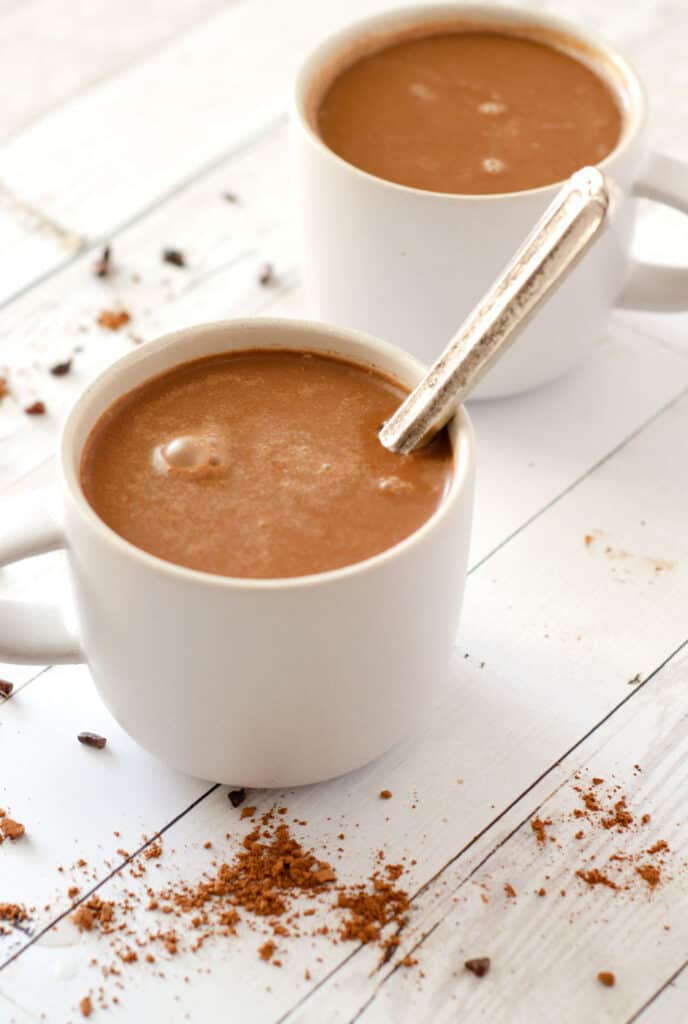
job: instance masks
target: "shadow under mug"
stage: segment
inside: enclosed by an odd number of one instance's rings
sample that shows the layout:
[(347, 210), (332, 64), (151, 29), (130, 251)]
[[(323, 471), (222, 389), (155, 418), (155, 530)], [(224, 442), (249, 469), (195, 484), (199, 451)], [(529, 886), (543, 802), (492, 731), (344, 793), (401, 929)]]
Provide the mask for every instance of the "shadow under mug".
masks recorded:
[(530, 389), (562, 374), (593, 349), (614, 305), (657, 311), (688, 310), (688, 269), (633, 263), (630, 256), (634, 216), (633, 196), (644, 196), (688, 213), (688, 163), (645, 151), (646, 102), (641, 82), (630, 64), (611, 47), (564, 21), (535, 13), (485, 5), (431, 4), (383, 13), (355, 23), (327, 39), (306, 59), (296, 80), (292, 109), (293, 174), (305, 288), (313, 315), (334, 324), (356, 328), (390, 340), (427, 363), (433, 362), (553, 199), (561, 183), (518, 192), (489, 195), (464, 195), (424, 191), (381, 179), (346, 162), (325, 145), (314, 127), (319, 98), (336, 73), (357, 57), (381, 48), (387, 38), (427, 25), (451, 27), (479, 25), (555, 44), (593, 66), (610, 84), (623, 105), (624, 128), (618, 145), (599, 165), (617, 185), (617, 203), (604, 233), (472, 395), (477, 398), (502, 397)]
[(352, 331), (299, 320), (251, 319), (203, 325), (167, 335), (123, 357), (98, 377), (79, 398), (64, 424), (58, 451), (59, 494), (55, 503), (46, 494), (4, 502), (0, 535), (0, 566), (59, 547), (67, 548), (74, 602), (68, 627), (61, 607), (0, 600), (0, 660), (44, 663), (87, 661), (102, 699), (126, 731), (147, 750), (186, 773), (234, 785), (280, 787), (317, 782), (356, 768), (377, 757), (418, 724), (447, 677), (461, 610), (470, 537), (475, 454), (470, 420), (460, 408), (449, 427), (454, 457), (453, 481), (443, 503), (417, 531), (391, 548), (362, 562), (312, 576), (273, 580), (228, 578), (196, 571), (154, 557), (121, 538), (99, 518), (84, 497), (79, 481), (80, 456), (89, 431), (113, 401), (140, 383), (180, 363), (203, 356), (240, 349), (281, 348), (329, 352), (378, 369), (411, 388), (421, 379), (425, 367), (398, 348)]

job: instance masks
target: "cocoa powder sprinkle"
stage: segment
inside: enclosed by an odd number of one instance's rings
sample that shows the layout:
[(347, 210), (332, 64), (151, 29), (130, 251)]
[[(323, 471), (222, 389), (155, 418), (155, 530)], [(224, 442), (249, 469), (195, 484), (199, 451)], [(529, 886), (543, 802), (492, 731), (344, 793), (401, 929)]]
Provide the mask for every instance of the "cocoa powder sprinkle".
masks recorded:
[(549, 818), (542, 820), (539, 817), (531, 820), (530, 824), (538, 843), (545, 843), (547, 838), (546, 831), (546, 827), (551, 825), (552, 823), (551, 819)]
[(131, 321), (131, 314), (125, 310), (104, 310), (97, 316), (97, 323), (106, 329), (113, 331), (117, 331)]

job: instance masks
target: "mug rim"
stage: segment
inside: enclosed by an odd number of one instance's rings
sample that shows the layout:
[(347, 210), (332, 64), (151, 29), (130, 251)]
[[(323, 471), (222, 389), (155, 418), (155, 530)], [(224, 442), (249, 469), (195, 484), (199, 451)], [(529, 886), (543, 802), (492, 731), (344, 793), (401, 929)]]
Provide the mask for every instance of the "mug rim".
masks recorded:
[(321, 39), (302, 60), (294, 80), (291, 98), (292, 119), (304, 133), (307, 139), (319, 152), (356, 176), (375, 184), (418, 197), (430, 197), (435, 200), (477, 201), (502, 200), (556, 191), (563, 185), (566, 179), (527, 189), (494, 193), (461, 193), (430, 190), (391, 181), (360, 168), (341, 157), (326, 144), (310, 123), (305, 107), (308, 90), (316, 75), (337, 50), (365, 35), (366, 31), (381, 29), (388, 23), (412, 24), (450, 13), (460, 17), (485, 17), (486, 22), (503, 19), (503, 24), (530, 24), (558, 30), (561, 34), (588, 43), (621, 71), (626, 83), (625, 96), (629, 102), (623, 113), (622, 133), (614, 148), (595, 165), (604, 172), (610, 163), (625, 152), (638, 137), (647, 120), (647, 97), (644, 85), (634, 66), (618, 49), (602, 39), (598, 35), (557, 16), (532, 12), (520, 7), (496, 7), (483, 3), (448, 3), (444, 2), (395, 8), (352, 21)]
[[(247, 333), (261, 329), (274, 332), (297, 330), (306, 336), (331, 339), (332, 347), (309, 348), (304, 345), (304, 351), (322, 352), (359, 362), (337, 348), (337, 342), (351, 341), (395, 364), (400, 375), (422, 376), (426, 369), (418, 359), (399, 347), (360, 331), (338, 327), (313, 320), (272, 317), (246, 317), (207, 322), (169, 332), (122, 356), (96, 376), (83, 391), (69, 411), (60, 433), (57, 464), (60, 489), (64, 499), (96, 535), (99, 540), (142, 567), (163, 574), (172, 580), (231, 590), (282, 591), (329, 584), (373, 571), (398, 558), (423, 541), (440, 526), (469, 487), (475, 463), (475, 446), (472, 424), (465, 407), (461, 405), (448, 425), (455, 432), (451, 439), (453, 467), (450, 488), (434, 512), (413, 532), (395, 544), (365, 559), (323, 572), (300, 576), (262, 578), (229, 576), (193, 569), (151, 554), (124, 538), (104, 522), (87, 500), (80, 483), (78, 468), (84, 444), (78, 446), (77, 432), (82, 421), (107, 387), (116, 381), (124, 371), (143, 362), (199, 333), (205, 333), (210, 338), (227, 333)], [(123, 388), (115, 398), (110, 398), (97, 413), (98, 417), (130, 388)], [(191, 357), (182, 357), (177, 365), (203, 357), (203, 352)], [(228, 351), (250, 350), (251, 344), (231, 348), (228, 337)], [(158, 368), (142, 379), (148, 380), (165, 371)], [(264, 348), (294, 347), (267, 344)], [(369, 366), (377, 368), (372, 357)]]

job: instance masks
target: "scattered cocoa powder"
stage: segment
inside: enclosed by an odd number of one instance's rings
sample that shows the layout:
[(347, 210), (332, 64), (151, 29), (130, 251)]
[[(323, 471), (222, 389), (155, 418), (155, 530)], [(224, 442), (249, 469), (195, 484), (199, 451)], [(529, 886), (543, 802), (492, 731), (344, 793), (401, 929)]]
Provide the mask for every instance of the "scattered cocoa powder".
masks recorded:
[(551, 825), (552, 823), (551, 819), (549, 818), (542, 820), (539, 817), (531, 820), (530, 824), (538, 843), (545, 843), (547, 839), (546, 827)]
[(9, 386), (6, 378), (0, 376), (0, 400), (6, 397), (10, 394)]
[(393, 794), (389, 789), (384, 789), (380, 791), (379, 796), (382, 799), (387, 800), (392, 798)]
[(131, 321), (131, 314), (125, 310), (104, 310), (97, 316), (97, 323), (101, 326), (112, 331), (117, 331)]
[(512, 898), (516, 898), (517, 894), (516, 891), (510, 883), (504, 883), (504, 891), (507, 897)]
[(339, 935), (344, 940), (357, 941), (365, 944), (380, 940), (382, 929), (392, 921), (400, 928), (406, 923), (406, 915), (411, 906), (407, 892), (396, 888), (377, 873), (373, 873), (370, 877), (371, 888), (363, 884), (350, 887), (348, 891), (339, 891), (337, 899), (337, 907), (348, 910), (349, 915), (340, 928)]
[(5, 921), (14, 924), (19, 923), (27, 919), (27, 913), (26, 909), (23, 905), (14, 903), (0, 902), (0, 921)]
[(608, 817), (601, 820), (602, 827), (606, 829), (616, 828), (620, 831), (624, 829), (628, 829), (634, 822), (634, 818), (627, 808), (625, 797), (621, 797), (614, 805), (614, 813)]
[(114, 906), (112, 902), (103, 901), (98, 895), (94, 894), (77, 908), (71, 919), (80, 931), (91, 931), (95, 928), (107, 933), (111, 930), (114, 917)]
[(255, 815), (256, 807), (254, 806), (248, 806), (242, 808), (240, 815), (240, 819), (251, 818)]
[(604, 971), (600, 971), (597, 976), (599, 982), (603, 985), (607, 987), (613, 987), (615, 983), (615, 976), (612, 972)]
[(635, 871), (648, 885), (652, 889), (656, 888), (661, 879), (661, 869), (654, 865), (647, 863), (635, 867)]
[(0, 833), (3, 837), (14, 841), (21, 838), (25, 835), (25, 826), (22, 824), (4, 815), (0, 820)]
[(600, 885), (616, 890), (618, 887), (616, 883), (597, 868), (586, 870), (580, 869), (575, 872), (576, 876), (585, 882), (590, 888)]
[(259, 955), (262, 960), (267, 961), (272, 958), (276, 948), (275, 944), (272, 940), (268, 940), (260, 946), (258, 950)]
[(80, 1001), (79, 1005), (81, 1013), (83, 1017), (88, 1018), (91, 1016), (93, 1007), (92, 1006), (92, 1002), (90, 996), (84, 996)]

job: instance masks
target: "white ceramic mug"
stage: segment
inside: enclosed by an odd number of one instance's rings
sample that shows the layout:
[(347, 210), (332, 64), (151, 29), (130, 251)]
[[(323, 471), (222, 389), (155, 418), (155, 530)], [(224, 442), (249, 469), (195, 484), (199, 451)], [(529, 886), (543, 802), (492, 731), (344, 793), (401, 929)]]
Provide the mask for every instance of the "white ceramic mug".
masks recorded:
[(424, 25), (481, 24), (558, 45), (591, 64), (611, 85), (624, 106), (624, 127), (618, 146), (598, 165), (618, 184), (620, 200), (607, 230), (476, 391), (474, 397), (497, 397), (517, 393), (557, 377), (592, 350), (613, 306), (667, 311), (688, 309), (688, 269), (632, 263), (629, 255), (634, 219), (632, 196), (644, 196), (688, 212), (688, 164), (645, 151), (646, 101), (638, 76), (621, 54), (582, 30), (549, 16), (495, 6), (442, 4), (406, 8), (370, 17), (331, 36), (307, 58), (297, 78), (292, 111), (294, 183), (299, 222), (304, 283), (314, 316), (387, 338), (428, 363), (434, 361), (460, 323), (495, 278), (557, 192), (559, 184), (499, 195), (461, 195), (424, 191), (383, 180), (347, 163), (324, 144), (314, 127), (319, 97), (337, 72), (357, 57), (380, 48), (386, 39)]
[(75, 404), (63, 428), (58, 455), (59, 487), (58, 515), (44, 496), (3, 505), (0, 532), (0, 565), (62, 546), (67, 548), (73, 589), (76, 630), (67, 626), (61, 608), (0, 601), (0, 659), (42, 663), (87, 661), (100, 694), (115, 718), (143, 747), (184, 772), (234, 785), (287, 786), (319, 781), (359, 767), (380, 754), (412, 728), (446, 679), (460, 613), (468, 554), (473, 497), (474, 449), (470, 421), (462, 408), (449, 426), (454, 455), (453, 483), (441, 506), (416, 532), (393, 547), (361, 563), (316, 575), (276, 580), (226, 578), (192, 570), (159, 559), (132, 545), (106, 526), (86, 501), (78, 481), (81, 452), (91, 428), (113, 401), (139, 383), (182, 362), (205, 355), (244, 348), (267, 347), (328, 351), (379, 369), (411, 387), (422, 377), (423, 367), (404, 351), (362, 334), (305, 321), (258, 319), (231, 321), (191, 328), (162, 338), (128, 354), (100, 375)]

